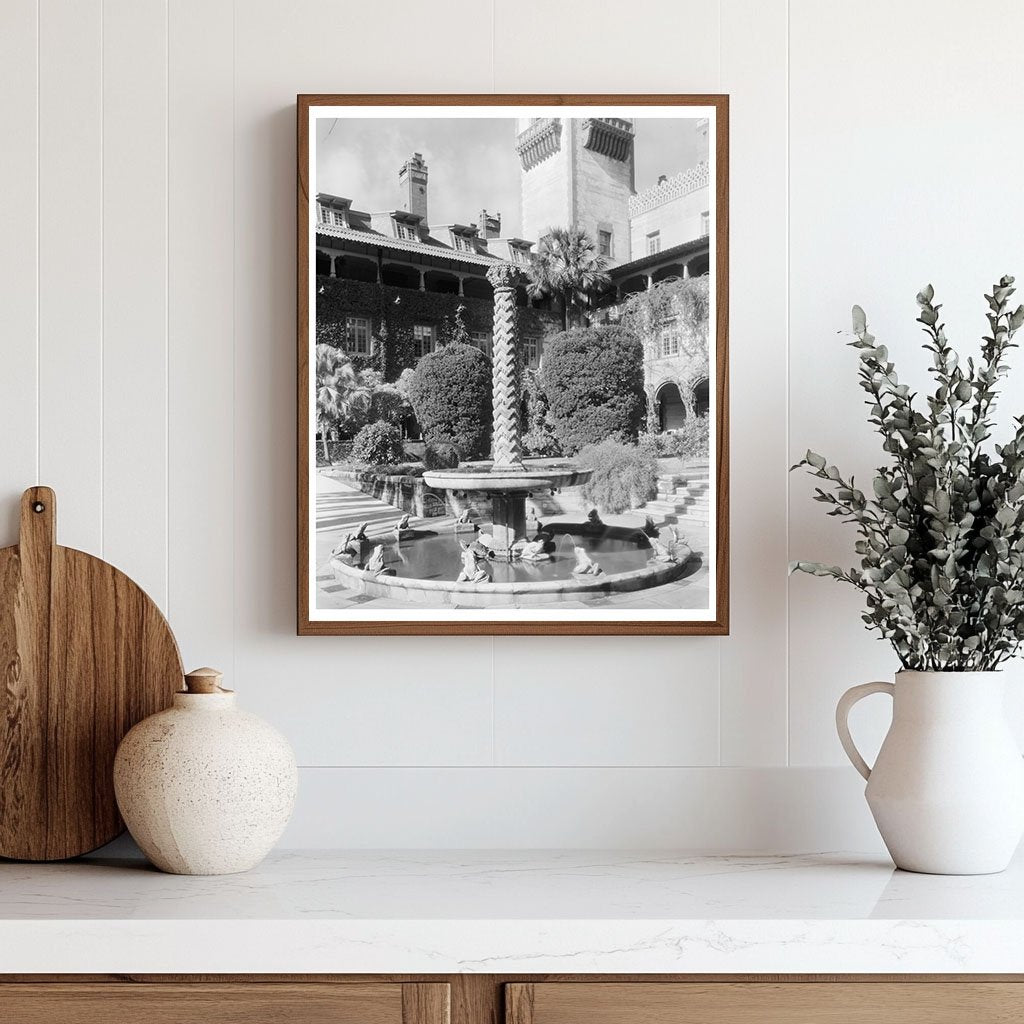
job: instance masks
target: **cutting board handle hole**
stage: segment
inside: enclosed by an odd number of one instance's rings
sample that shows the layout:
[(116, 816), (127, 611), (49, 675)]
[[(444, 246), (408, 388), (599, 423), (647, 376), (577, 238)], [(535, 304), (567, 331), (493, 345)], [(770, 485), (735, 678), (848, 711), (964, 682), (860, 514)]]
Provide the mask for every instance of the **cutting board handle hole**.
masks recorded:
[(35, 501), (32, 505), (32, 511), (38, 514), (44, 512), (46, 507), (44, 503), (40, 501)]

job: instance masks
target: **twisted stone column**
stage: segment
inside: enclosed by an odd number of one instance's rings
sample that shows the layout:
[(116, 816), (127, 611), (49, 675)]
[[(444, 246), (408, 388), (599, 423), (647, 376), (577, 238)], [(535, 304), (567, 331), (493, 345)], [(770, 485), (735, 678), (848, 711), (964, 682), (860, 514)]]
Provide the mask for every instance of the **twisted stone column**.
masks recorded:
[(501, 263), (490, 268), (486, 275), (494, 290), (492, 396), (493, 418), (493, 460), (495, 469), (522, 467), (520, 411), (521, 383), (521, 370), (515, 289), (521, 278), (519, 270), (511, 264)]

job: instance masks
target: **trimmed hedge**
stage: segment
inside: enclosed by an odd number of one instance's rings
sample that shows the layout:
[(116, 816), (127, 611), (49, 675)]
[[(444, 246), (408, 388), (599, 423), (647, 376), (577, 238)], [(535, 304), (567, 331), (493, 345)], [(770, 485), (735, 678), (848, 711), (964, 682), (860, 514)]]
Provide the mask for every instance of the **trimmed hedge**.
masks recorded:
[(631, 333), (617, 325), (574, 329), (553, 336), (546, 344), (540, 379), (548, 402), (547, 416), (564, 451), (572, 455), (585, 446), (607, 439), (635, 441), (645, 414), (645, 403), (642, 343)]
[(444, 445), (453, 446), (461, 460), (485, 457), (489, 453), (492, 415), (491, 380), (491, 363), (478, 349), (465, 344), (450, 344), (424, 356), (417, 365), (410, 391), (410, 400), (427, 444), (436, 449)]
[(352, 445), (351, 454), (352, 458), (369, 465), (376, 466), (401, 462), (404, 456), (401, 431), (397, 426), (382, 420), (364, 426), (357, 434)]

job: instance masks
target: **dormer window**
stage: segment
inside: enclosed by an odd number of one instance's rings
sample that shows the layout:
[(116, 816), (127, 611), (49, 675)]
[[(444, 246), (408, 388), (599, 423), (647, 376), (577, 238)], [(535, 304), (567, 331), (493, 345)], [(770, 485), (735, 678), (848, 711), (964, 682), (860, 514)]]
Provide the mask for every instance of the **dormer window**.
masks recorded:
[(529, 247), (510, 243), (508, 246), (508, 258), (513, 263), (522, 265), (528, 263), (530, 259)]
[(469, 236), (455, 235), (454, 237), (456, 249), (461, 251), (476, 252), (476, 250), (473, 238)]
[(318, 222), (323, 225), (344, 228), (349, 228), (348, 213), (348, 201), (331, 196), (323, 195), (318, 197), (317, 210)]
[(419, 236), (417, 228), (413, 225), (401, 222), (396, 222), (396, 236), (400, 239), (412, 241), (419, 241)]

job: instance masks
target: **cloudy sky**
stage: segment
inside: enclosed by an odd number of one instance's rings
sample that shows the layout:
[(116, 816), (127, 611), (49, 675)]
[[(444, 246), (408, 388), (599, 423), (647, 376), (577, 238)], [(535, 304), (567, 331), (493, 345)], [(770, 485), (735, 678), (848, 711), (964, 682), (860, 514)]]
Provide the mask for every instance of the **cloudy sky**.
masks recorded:
[[(354, 209), (373, 212), (395, 209), (400, 205), (398, 169), (413, 152), (421, 152), (429, 168), (429, 219), (432, 224), (476, 222), (480, 209), (502, 213), (502, 234), (514, 236), (520, 234), (520, 165), (515, 150), (516, 122), (511, 119), (485, 118), (434, 118), (351, 119), (317, 119), (317, 190), (352, 199)], [(656, 183), (659, 174), (674, 174), (708, 157), (706, 142), (697, 134), (695, 119), (644, 118), (635, 120), (636, 187), (639, 192)]]

